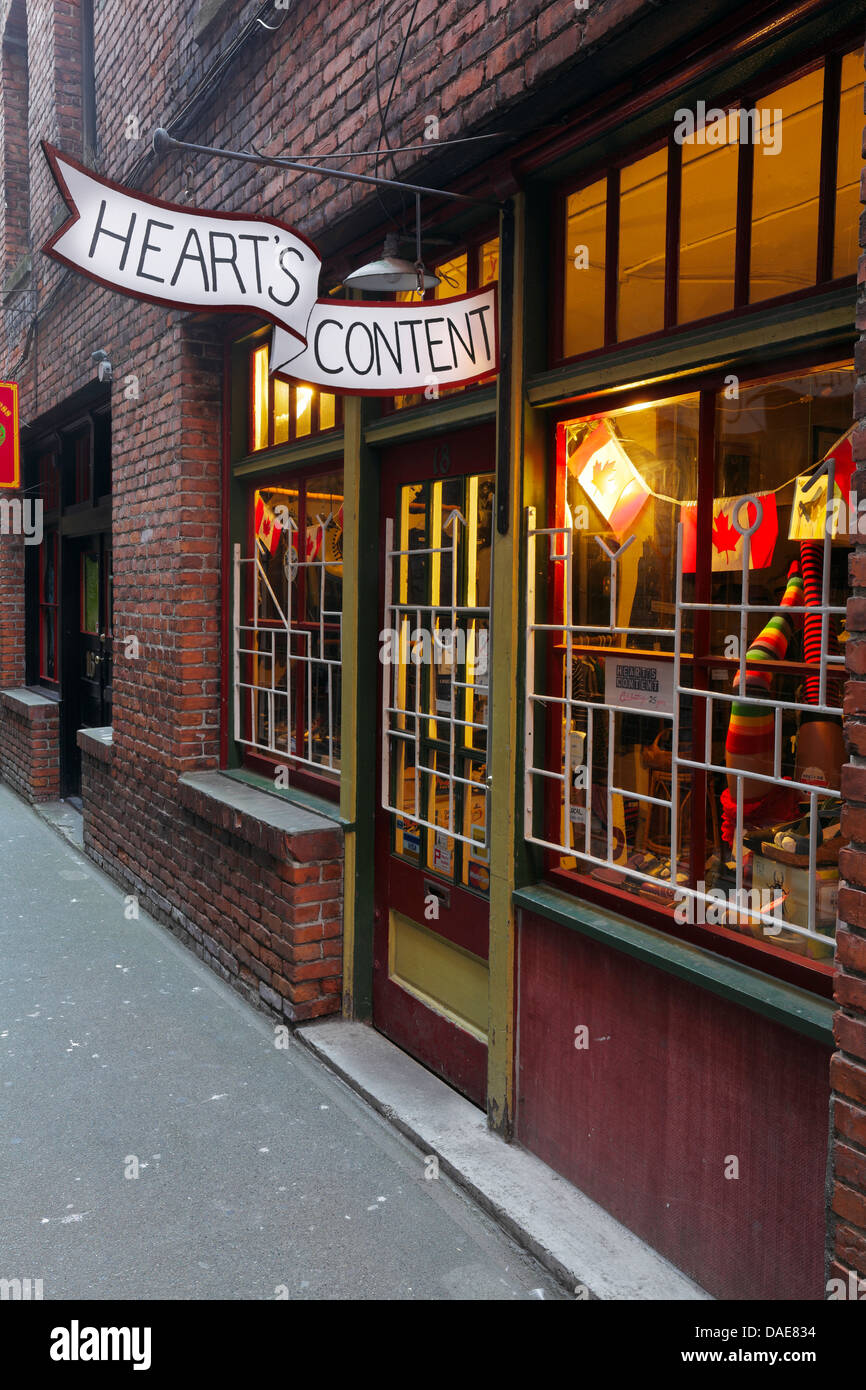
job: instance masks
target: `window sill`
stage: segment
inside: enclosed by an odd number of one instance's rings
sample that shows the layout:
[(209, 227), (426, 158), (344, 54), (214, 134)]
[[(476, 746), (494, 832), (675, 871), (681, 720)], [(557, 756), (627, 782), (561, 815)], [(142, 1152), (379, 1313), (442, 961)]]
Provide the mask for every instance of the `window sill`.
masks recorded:
[(232, 469), (234, 477), (244, 477), (260, 474), (267, 474), (333, 458), (342, 462), (344, 451), (344, 428), (340, 427), (314, 434), (287, 444), (278, 445), (248, 454), (234, 464)]
[(645, 383), (670, 375), (722, 369), (738, 362), (758, 366), (771, 350), (776, 356), (814, 346), (816, 338), (830, 342), (854, 338), (854, 288), (847, 285), (782, 305), (759, 306), (733, 317), (675, 328), (651, 339), (599, 349), (596, 353), (532, 376), (526, 385), (530, 405), (540, 407), (558, 404), (575, 395), (595, 395), (639, 380)]
[(279, 861), (312, 861), (342, 857), (342, 824), (283, 796), (270, 794), (249, 783), (247, 778), (220, 772), (186, 773), (178, 780), (178, 800), (187, 810), (201, 819), (263, 851)]
[(224, 769), (221, 775), (239, 782), (244, 783), (281, 802), (307, 808), (313, 812), (337, 823), (345, 830), (354, 827), (340, 816), (338, 804), (305, 789), (292, 786), (282, 789), (274, 787), (272, 780), (248, 768)]
[(833, 1018), (836, 1011), (835, 1005), (804, 990), (769, 977), (761, 972), (666, 935), (648, 926), (597, 910), (547, 885), (515, 890), (512, 898), (515, 906), (582, 934), (772, 1020), (828, 1046), (833, 1047)]
[(497, 386), (493, 383), (416, 406), (395, 411), (368, 422), (365, 432), (365, 441), (369, 444), (383, 445), (422, 434), (432, 434), (496, 420)]

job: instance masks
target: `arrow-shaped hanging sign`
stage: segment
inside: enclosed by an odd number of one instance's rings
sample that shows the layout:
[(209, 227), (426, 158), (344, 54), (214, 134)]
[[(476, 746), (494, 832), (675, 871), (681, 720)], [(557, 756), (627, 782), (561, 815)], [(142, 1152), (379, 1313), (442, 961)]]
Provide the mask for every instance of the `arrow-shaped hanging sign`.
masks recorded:
[(274, 324), (270, 370), (339, 394), (388, 395), (474, 382), (499, 370), (496, 287), (434, 303), (362, 303), (317, 297), (321, 261), (315, 247), (302, 234), (279, 221), (232, 212), (202, 212), (149, 197), (99, 176), (45, 143), (44, 151), (71, 215), (41, 248), (47, 254), (105, 286), (138, 299), (191, 311), (256, 312)]

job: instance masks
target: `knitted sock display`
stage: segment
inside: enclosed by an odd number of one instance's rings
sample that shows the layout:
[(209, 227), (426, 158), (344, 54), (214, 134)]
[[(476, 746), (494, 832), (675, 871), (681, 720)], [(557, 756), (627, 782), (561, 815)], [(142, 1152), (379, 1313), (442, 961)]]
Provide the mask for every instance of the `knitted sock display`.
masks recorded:
[[(774, 739), (774, 710), (767, 706), (757, 706), (738, 700), (732, 703), (730, 720), (726, 740), (726, 753), (733, 759), (745, 756), (751, 757), (766, 752), (772, 754)], [(784, 660), (792, 634), (792, 624), (783, 613), (773, 616), (746, 652), (746, 692), (763, 695), (769, 691), (772, 681), (772, 672), (760, 670), (760, 662)], [(782, 608), (803, 607), (804, 587), (798, 564), (794, 561), (789, 570), (785, 592), (780, 602)], [(739, 671), (735, 678), (735, 688), (739, 683)]]
[[(806, 613), (804, 621), (804, 661), (816, 668), (816, 673), (805, 678), (805, 703), (819, 704), (822, 619), (819, 613)], [(805, 602), (808, 607), (817, 607), (821, 604), (822, 590), (822, 572), (824, 549), (822, 542), (800, 541), (800, 562), (803, 579)], [(827, 678), (825, 704), (841, 704), (841, 680)], [(833, 621), (831, 617), (828, 621), (827, 642), (827, 655), (839, 655), (839, 645)]]

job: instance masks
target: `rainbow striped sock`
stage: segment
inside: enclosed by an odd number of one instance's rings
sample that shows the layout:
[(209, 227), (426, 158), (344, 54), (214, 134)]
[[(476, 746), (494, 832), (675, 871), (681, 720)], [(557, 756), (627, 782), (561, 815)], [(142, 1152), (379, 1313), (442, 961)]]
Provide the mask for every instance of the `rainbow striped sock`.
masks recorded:
[[(726, 753), (733, 757), (752, 756), (767, 752), (772, 754), (774, 743), (774, 713), (772, 708), (734, 701), (731, 707), (731, 714), (726, 740)], [(750, 691), (756, 695), (766, 694), (772, 686), (772, 672), (760, 670), (760, 662), (784, 660), (792, 634), (792, 625), (784, 613), (772, 617), (746, 652), (746, 694)], [(785, 592), (780, 602), (782, 608), (803, 607), (804, 587), (798, 564), (794, 561), (789, 571)], [(734, 680), (735, 689), (739, 684), (739, 671)]]

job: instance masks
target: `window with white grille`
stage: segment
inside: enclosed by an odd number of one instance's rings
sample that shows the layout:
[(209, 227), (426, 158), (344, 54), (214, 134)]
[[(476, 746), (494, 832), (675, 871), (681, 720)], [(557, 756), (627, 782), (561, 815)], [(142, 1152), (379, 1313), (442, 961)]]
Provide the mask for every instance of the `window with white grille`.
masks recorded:
[(235, 737), (250, 754), (278, 767), (305, 769), (333, 780), (339, 777), (341, 696), (343, 560), (342, 555), (343, 496), (342, 471), (334, 470), (260, 486), (251, 497), (251, 554), (236, 544), (233, 554)]
[(793, 953), (821, 967), (832, 956), (839, 874), (844, 658), (847, 554), (859, 520), (851, 491), (852, 370), (846, 364), (748, 385), (729, 377), (722, 391), (632, 405), (560, 425), (555, 495), (548, 526), (529, 508), (527, 520), (525, 836), (546, 850), (548, 866), (561, 882), (622, 912), (694, 929), (747, 935), (771, 953)]

